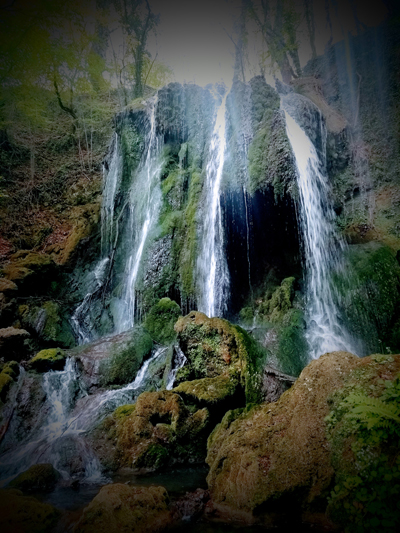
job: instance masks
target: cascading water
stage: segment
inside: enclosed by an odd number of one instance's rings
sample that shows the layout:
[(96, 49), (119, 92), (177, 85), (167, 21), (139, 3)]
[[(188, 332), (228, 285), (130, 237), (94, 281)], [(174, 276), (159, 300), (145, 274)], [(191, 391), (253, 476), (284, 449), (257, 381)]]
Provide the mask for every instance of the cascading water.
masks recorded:
[(63, 371), (50, 371), (45, 374), (43, 380), (43, 388), (46, 395), (46, 403), (44, 408), (48, 411), (45, 422), (36, 434), (30, 435), (28, 442), (22, 444), (2, 456), (0, 462), (0, 473), (2, 480), (1, 484), (5, 485), (11, 479), (35, 463), (50, 463), (61, 473), (64, 478), (68, 478), (69, 474), (65, 469), (63, 462), (65, 446), (74, 448), (74, 453), (79, 453), (83, 468), (86, 481), (98, 481), (102, 480), (100, 464), (94, 453), (82, 437), (83, 430), (75, 426), (75, 417), (71, 417), (75, 397), (77, 393), (78, 375), (74, 360), (68, 358)]
[(323, 142), (321, 158), (310, 139), (285, 109), (286, 123), (286, 130), (296, 160), (300, 205), (299, 218), (303, 236), (306, 272), (306, 335), (310, 349), (310, 355), (314, 360), (324, 353), (336, 350), (344, 350), (357, 353), (354, 341), (340, 322), (340, 314), (337, 299), (331, 285), (330, 275), (332, 271), (342, 269), (341, 256), (343, 252), (344, 244), (335, 233), (334, 224), (335, 214), (329, 200), (329, 185), (327, 177), (325, 156), (326, 150), (326, 130), (323, 122), (319, 116), (319, 120)]
[[(46, 401), (43, 408), (47, 412), (46, 421), (37, 433), (32, 433), (25, 442), (3, 454), (0, 459), (0, 485), (5, 485), (13, 478), (34, 464), (41, 463), (51, 463), (67, 480), (71, 475), (69, 465), (65, 463), (65, 456), (73, 454), (80, 462), (85, 482), (96, 483), (104, 480), (99, 461), (84, 436), (101, 420), (120, 406), (134, 401), (150, 384), (155, 365), (165, 364), (170, 347), (160, 347), (143, 364), (134, 381), (118, 390), (111, 390), (88, 395), (79, 385), (79, 374), (74, 359), (67, 360), (64, 370), (47, 372), (43, 377), (43, 388), (46, 395)], [(186, 360), (182, 352), (178, 349), (173, 366), (167, 378), (167, 388), (172, 388), (176, 373)]]
[(128, 234), (132, 240), (130, 251), (125, 270), (125, 278), (123, 282), (123, 298), (116, 304), (115, 321), (116, 332), (122, 332), (132, 327), (135, 321), (136, 293), (136, 285), (140, 266), (147, 239), (157, 220), (161, 204), (160, 175), (162, 167), (162, 159), (161, 155), (163, 143), (162, 137), (156, 134), (156, 118), (157, 98), (154, 98), (151, 103), (150, 117), (150, 128), (147, 140), (147, 150), (140, 164), (134, 181), (129, 192), (128, 207), (129, 211)]
[(201, 247), (197, 265), (200, 279), (200, 295), (199, 310), (211, 317), (223, 315), (226, 309), (229, 287), (229, 274), (224, 251), (224, 240), (220, 199), (220, 189), (225, 158), (226, 143), (225, 134), (225, 122), (226, 100), (225, 95), (218, 110), (210, 147), (210, 157), (206, 169), (206, 181), (205, 186), (206, 194), (204, 224), (202, 232)]
[(187, 359), (183, 352), (178, 345), (174, 345), (175, 359), (175, 364), (171, 370), (168, 376), (167, 381), (166, 390), (172, 390), (176, 377), (178, 370), (182, 368), (186, 364)]

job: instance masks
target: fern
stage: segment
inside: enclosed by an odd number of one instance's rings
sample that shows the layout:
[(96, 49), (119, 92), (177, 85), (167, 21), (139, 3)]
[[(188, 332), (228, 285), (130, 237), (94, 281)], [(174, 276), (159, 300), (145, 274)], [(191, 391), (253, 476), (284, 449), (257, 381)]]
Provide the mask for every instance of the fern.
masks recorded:
[(352, 393), (343, 401), (351, 410), (344, 416), (349, 419), (358, 420), (360, 424), (365, 425), (369, 429), (376, 427), (383, 427), (396, 432), (400, 431), (400, 407), (394, 403), (385, 403), (382, 399), (370, 397), (361, 393)]

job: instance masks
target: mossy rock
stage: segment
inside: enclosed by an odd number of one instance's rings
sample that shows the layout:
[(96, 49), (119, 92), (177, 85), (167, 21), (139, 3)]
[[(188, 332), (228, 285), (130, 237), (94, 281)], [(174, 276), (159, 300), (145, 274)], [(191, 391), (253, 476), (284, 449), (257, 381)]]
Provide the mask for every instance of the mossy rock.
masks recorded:
[(26, 292), (32, 289), (42, 292), (49, 286), (50, 280), (55, 278), (57, 274), (57, 267), (52, 258), (47, 254), (38, 253), (27, 250), (22, 250), (11, 256), (11, 261), (3, 267), (2, 272), (3, 276), (10, 281), (16, 283), (20, 291)]
[(211, 378), (222, 376), (229, 377), (238, 381), (245, 391), (246, 401), (250, 403), (260, 401), (259, 394), (262, 370), (266, 354), (258, 344), (241, 328), (232, 324), (226, 320), (218, 318), (208, 318), (205, 314), (198, 312), (191, 312), (185, 317), (181, 317), (175, 325), (175, 329), (178, 334), (178, 341), (183, 352), (187, 358), (185, 365), (177, 375), (177, 383), (194, 379)]
[(39, 337), (43, 344), (50, 346), (56, 344), (64, 348), (72, 348), (75, 344), (75, 339), (70, 325), (61, 311), (60, 306), (57, 302), (49, 300), (44, 303), (40, 306), (28, 304), (23, 305), (19, 307), (19, 317), (24, 328), (28, 329), (34, 335)]
[(0, 489), (0, 528), (3, 533), (14, 533), (18, 532), (25, 533), (46, 533), (52, 530), (56, 524), (60, 516), (60, 512), (49, 504), (43, 503), (31, 496), (24, 496), (21, 491), (14, 489)]
[(27, 470), (19, 475), (9, 483), (9, 487), (17, 489), (26, 492), (38, 491), (41, 492), (51, 492), (54, 488), (61, 476), (51, 464), (44, 463), (42, 464), (37, 464), (32, 466)]
[(152, 307), (144, 322), (145, 327), (152, 337), (155, 342), (166, 345), (174, 341), (176, 337), (176, 333), (174, 330), (174, 325), (181, 314), (181, 310), (178, 304), (169, 298), (164, 298)]
[(19, 372), (19, 364), (15, 361), (12, 361), (5, 363), (0, 373), (0, 400), (4, 402), (6, 401), (7, 395), (14, 381), (18, 378)]
[(100, 431), (100, 439), (104, 444), (103, 454), (107, 461), (111, 462), (116, 468), (128, 466), (138, 470), (155, 471), (175, 463), (188, 463), (204, 461), (206, 450), (206, 443), (208, 435), (211, 430), (209, 414), (207, 409), (192, 408), (184, 402), (180, 395), (172, 391), (162, 391), (160, 392), (144, 392), (138, 398), (136, 404), (121, 406), (103, 422)]
[(122, 385), (131, 382), (136, 376), (144, 360), (150, 356), (153, 345), (153, 341), (149, 333), (142, 328), (138, 327), (133, 331), (128, 343), (120, 348), (117, 344), (111, 351), (111, 355), (108, 359), (102, 360), (100, 366), (101, 382), (103, 386), (112, 385)]
[(376, 242), (371, 242), (366, 244), (349, 246), (346, 252), (347, 260), (346, 270), (342, 273), (337, 273), (334, 278), (334, 286), (340, 297), (347, 327), (355, 337), (363, 340), (364, 345), (362, 352), (386, 351), (387, 347), (394, 352), (400, 349), (395, 329), (400, 309), (400, 267), (393, 252), (387, 247)]
[(0, 372), (0, 397), (1, 401), (5, 402), (10, 388), (14, 381), (12, 377), (8, 374), (4, 372)]
[(42, 350), (35, 355), (29, 362), (29, 368), (36, 371), (41, 372), (46, 372), (50, 370), (61, 370), (65, 367), (66, 353), (62, 349), (58, 348), (52, 348), (48, 349)]
[(172, 523), (172, 515), (168, 508), (169, 498), (165, 488), (158, 486), (142, 487), (123, 484), (109, 484), (104, 486), (93, 500), (84, 510), (81, 518), (73, 531), (77, 533), (115, 533), (131, 531), (138, 533), (143, 533), (163, 531)]

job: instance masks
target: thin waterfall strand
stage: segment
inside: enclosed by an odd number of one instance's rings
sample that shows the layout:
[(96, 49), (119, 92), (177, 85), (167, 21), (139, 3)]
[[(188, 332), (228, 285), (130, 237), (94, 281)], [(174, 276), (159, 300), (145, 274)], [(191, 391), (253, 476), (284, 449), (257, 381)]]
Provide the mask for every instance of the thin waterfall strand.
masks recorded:
[[(307, 135), (289, 114), (285, 110), (287, 134), (292, 147), (296, 162), (300, 197), (300, 223), (303, 235), (306, 269), (306, 335), (309, 345), (311, 358), (315, 359), (324, 353), (336, 350), (344, 350), (356, 353), (353, 340), (340, 322), (340, 315), (336, 298), (330, 283), (330, 272), (341, 269), (341, 256), (343, 252), (344, 243), (339, 239), (334, 230), (334, 212), (329, 200), (329, 186), (326, 171), (325, 157), (319, 158), (316, 149)], [(324, 141), (323, 146), (325, 152), (326, 131), (321, 119), (321, 134)]]
[(209, 316), (222, 316), (226, 310), (229, 287), (229, 274), (224, 251), (224, 246), (220, 192), (223, 168), (225, 159), (226, 142), (225, 137), (225, 125), (226, 95), (218, 110), (210, 147), (210, 158), (206, 168), (206, 191), (205, 214), (201, 248), (198, 264), (200, 283), (200, 302), (199, 309)]

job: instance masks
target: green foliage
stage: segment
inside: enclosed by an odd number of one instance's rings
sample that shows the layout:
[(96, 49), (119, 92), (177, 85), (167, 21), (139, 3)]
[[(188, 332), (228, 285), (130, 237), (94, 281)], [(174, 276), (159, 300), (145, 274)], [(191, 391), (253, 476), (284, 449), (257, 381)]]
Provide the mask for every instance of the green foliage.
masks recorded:
[[(400, 458), (398, 450), (398, 439), (400, 435), (400, 375), (394, 381), (378, 379), (377, 386), (381, 392), (378, 397), (372, 397), (360, 388), (347, 394), (334, 408), (326, 419), (328, 435), (339, 455), (336, 470), (336, 484), (329, 499), (329, 512), (334, 520), (345, 525), (345, 531), (351, 533), (376, 532), (395, 533), (400, 525), (399, 501), (400, 489)], [(339, 459), (343, 442), (353, 439), (351, 447), (355, 460), (346, 468)], [(372, 391), (377, 390), (373, 386)]]
[(400, 347), (393, 344), (396, 338), (393, 334), (392, 325), (397, 317), (400, 304), (400, 269), (392, 251), (388, 247), (372, 242), (365, 245), (352, 245), (347, 252), (348, 263), (343, 271), (334, 273), (333, 285), (339, 296), (347, 325), (356, 337), (364, 339), (367, 352), (380, 351), (382, 346), (392, 348), (392, 352)]
[(164, 298), (152, 307), (144, 322), (145, 327), (152, 337), (154, 341), (160, 344), (169, 344), (176, 338), (176, 334), (174, 330), (174, 325), (181, 314), (181, 310), (178, 304), (168, 298)]
[(113, 385), (122, 385), (133, 381), (145, 358), (149, 357), (153, 346), (153, 342), (151, 336), (141, 328), (137, 328), (134, 332), (128, 346), (112, 355), (109, 360), (102, 361), (100, 368), (100, 372), (102, 376), (102, 386)]

